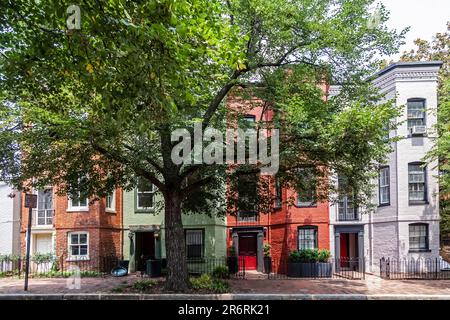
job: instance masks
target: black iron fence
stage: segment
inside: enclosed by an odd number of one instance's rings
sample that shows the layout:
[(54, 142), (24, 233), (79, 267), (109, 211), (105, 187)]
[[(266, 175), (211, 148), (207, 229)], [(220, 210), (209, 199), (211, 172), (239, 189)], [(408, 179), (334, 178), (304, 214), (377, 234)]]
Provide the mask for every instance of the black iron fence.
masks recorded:
[(214, 276), (223, 277), (241, 278), (245, 278), (245, 260), (241, 257), (225, 257), (221, 258), (213, 258), (191, 259), (187, 260), (189, 274), (194, 276), (204, 274), (209, 274)]
[[(103, 276), (110, 273), (113, 268), (119, 265), (120, 258), (114, 255), (83, 257), (84, 256), (74, 257), (65, 253), (58, 256), (51, 254), (41, 254), (30, 256), (30, 264), (29, 275), (32, 277), (67, 277), (77, 272), (82, 276)], [(21, 277), (25, 274), (26, 262), (25, 257), (10, 255), (0, 256), (0, 276), (17, 276)]]
[(441, 258), (422, 258), (412, 259), (414, 258), (397, 259), (387, 258), (383, 257), (380, 261), (380, 276), (385, 279), (397, 279), (395, 280), (410, 279), (441, 280), (450, 279), (450, 263), (449, 263)]
[(365, 279), (365, 263), (364, 258), (333, 258), (325, 262), (291, 262), (286, 259), (276, 260), (272, 260), (271, 269), (265, 271), (268, 275), (268, 279), (281, 279), (316, 278), (333, 278), (357, 280), (360, 279)]

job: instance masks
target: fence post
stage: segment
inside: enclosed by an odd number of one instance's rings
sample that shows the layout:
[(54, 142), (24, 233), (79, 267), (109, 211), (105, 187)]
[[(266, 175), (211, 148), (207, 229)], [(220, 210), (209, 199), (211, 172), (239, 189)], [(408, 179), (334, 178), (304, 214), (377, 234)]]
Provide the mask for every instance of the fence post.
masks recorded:
[(390, 279), (390, 259), (388, 256), (386, 263), (386, 278), (389, 279)]
[(439, 273), (438, 269), (439, 267), (439, 258), (436, 258), (435, 263), (436, 261), (435, 266), (435, 279), (438, 279)]

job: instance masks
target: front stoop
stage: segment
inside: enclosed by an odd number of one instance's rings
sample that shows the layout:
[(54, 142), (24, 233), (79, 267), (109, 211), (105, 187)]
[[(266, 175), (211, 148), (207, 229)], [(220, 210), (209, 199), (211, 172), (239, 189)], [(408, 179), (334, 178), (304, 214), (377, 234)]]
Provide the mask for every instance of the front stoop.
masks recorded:
[(97, 294), (0, 294), (0, 300), (450, 300), (450, 295), (411, 295), (389, 294), (368, 295), (360, 294), (238, 294), (167, 294), (118, 294), (101, 293)]

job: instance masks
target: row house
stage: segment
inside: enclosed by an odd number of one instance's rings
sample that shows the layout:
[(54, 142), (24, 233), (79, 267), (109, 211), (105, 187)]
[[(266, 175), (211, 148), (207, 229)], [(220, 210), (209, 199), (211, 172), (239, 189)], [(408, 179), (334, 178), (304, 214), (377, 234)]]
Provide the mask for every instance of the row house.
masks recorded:
[[(425, 164), (423, 158), (432, 146), (432, 127), (436, 123), (437, 93), (437, 77), (441, 62), (395, 63), (379, 72), (372, 82), (388, 100), (394, 99), (397, 106), (402, 106), (403, 114), (396, 120), (398, 128), (389, 132), (390, 137), (402, 138), (392, 144), (393, 152), (386, 156), (386, 162), (380, 165), (374, 200), (377, 205), (376, 211), (367, 213), (353, 205), (351, 196), (342, 195), (337, 202), (315, 202), (315, 190), (291, 190), (283, 188), (274, 180), (271, 187), (276, 199), (272, 213), (264, 214), (249, 208), (236, 208), (236, 214), (221, 217), (205, 214), (182, 215), (185, 232), (186, 251), (189, 259), (225, 258), (231, 247), (245, 262), (246, 269), (264, 271), (264, 246), (269, 245), (274, 266), (286, 259), (291, 251), (305, 249), (329, 249), (335, 258), (354, 259), (360, 264), (365, 261), (366, 270), (377, 272), (380, 257), (439, 257), (439, 223), (437, 163)], [(164, 212), (158, 204), (161, 200), (153, 184), (141, 179), (134, 190), (123, 192), (120, 188), (104, 199), (87, 199), (57, 195), (56, 188), (50, 187), (34, 191), (38, 196), (38, 208), (33, 211), (33, 221), (31, 233), (31, 253), (52, 253), (64, 257), (64, 261), (83, 260), (92, 261), (93, 266), (101, 256), (116, 256), (129, 261), (129, 272), (145, 271), (145, 260), (166, 258)], [(244, 101), (232, 96), (227, 102), (231, 110), (238, 110), (249, 123), (257, 120), (272, 121), (271, 111), (263, 111), (261, 102), (254, 99)], [(243, 179), (238, 184), (239, 197), (256, 197), (256, 185), (251, 180)], [(24, 254), (28, 210), (24, 208), (22, 199), (20, 232), (22, 252)], [(339, 88), (334, 86), (322, 86), (325, 98), (338, 92)], [(344, 179), (338, 175), (330, 179), (336, 183), (343, 183)]]
[[(227, 216), (227, 244), (228, 248), (232, 247), (238, 256), (245, 261), (245, 269), (250, 270), (264, 271), (264, 246), (270, 246), (269, 252), (273, 262), (274, 272), (284, 269), (287, 258), (292, 251), (306, 249), (329, 249), (329, 202), (316, 202), (315, 198), (316, 190), (300, 190), (293, 190), (282, 188), (276, 179), (272, 179), (271, 187), (275, 197), (273, 211), (269, 213), (263, 213), (253, 210), (256, 206), (251, 203), (246, 203), (235, 209), (236, 213)], [(273, 116), (272, 111), (260, 107), (263, 103), (256, 98), (245, 100), (233, 97), (228, 100), (228, 107), (242, 115), (246, 121), (253, 122), (257, 121), (270, 122)], [(255, 179), (249, 178), (246, 174), (238, 179), (237, 191), (238, 198), (257, 199), (257, 187)], [(329, 87), (324, 85), (322, 89), (325, 97)], [(308, 174), (307, 167), (301, 174)]]
[(0, 181), (0, 255), (15, 255), (19, 254), (20, 240), (20, 200), (21, 194), (2, 181)]
[[(145, 271), (146, 267), (145, 262), (149, 259), (161, 259), (166, 257), (164, 212), (158, 204), (161, 200), (160, 195), (156, 193), (156, 188), (150, 183), (144, 179), (140, 179), (135, 189), (124, 193), (123, 213), (124, 211), (123, 222), (124, 241), (123, 244), (123, 255), (125, 260), (129, 261), (129, 272)], [(189, 260), (201, 260), (205, 258), (212, 259), (224, 259), (226, 255), (225, 241), (226, 239), (226, 227), (225, 218), (203, 213), (198, 213), (194, 214), (186, 214), (182, 216), (182, 221), (185, 232), (186, 253)]]
[[(119, 188), (103, 199), (90, 199), (81, 197), (80, 194), (71, 197), (58, 195), (56, 187), (49, 186), (32, 192), (37, 195), (37, 208), (32, 210), (32, 223), (30, 239), (30, 251), (32, 256), (36, 254), (52, 254), (57, 257), (58, 263), (66, 265), (71, 262), (82, 261), (87, 266), (91, 265), (93, 269), (97, 268), (104, 257), (121, 257), (123, 236), (122, 231), (122, 193)], [(21, 251), (23, 255), (26, 251), (26, 237), (28, 222), (28, 208), (24, 208), (24, 201), (22, 201), (21, 216)]]
[[(360, 258), (364, 257), (367, 270), (374, 272), (379, 271), (379, 262), (382, 257), (400, 259), (435, 258), (439, 257), (439, 207), (438, 166), (437, 162), (425, 163), (424, 158), (433, 145), (433, 127), (436, 123), (438, 73), (442, 63), (434, 61), (428, 62), (404, 62), (391, 65), (378, 73), (372, 82), (385, 97), (386, 101), (393, 99), (397, 107), (401, 107), (401, 115), (396, 119), (397, 129), (388, 133), (390, 138), (397, 137), (398, 141), (392, 142), (392, 152), (386, 156), (385, 163), (380, 164), (378, 178), (374, 183), (376, 187), (374, 201), (377, 210), (366, 213), (353, 205), (351, 196), (341, 196), (337, 203), (330, 204), (330, 229), (331, 249), (335, 257)], [(336, 93), (340, 88), (332, 86), (330, 94)], [(342, 183), (343, 179), (337, 176), (336, 183)]]

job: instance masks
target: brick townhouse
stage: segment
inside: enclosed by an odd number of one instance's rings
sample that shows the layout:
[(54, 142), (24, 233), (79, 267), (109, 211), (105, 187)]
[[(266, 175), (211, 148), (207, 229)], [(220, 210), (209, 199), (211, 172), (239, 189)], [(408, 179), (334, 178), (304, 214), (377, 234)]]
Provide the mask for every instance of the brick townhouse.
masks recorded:
[[(122, 254), (123, 235), (122, 230), (122, 193), (119, 188), (105, 199), (71, 199), (70, 197), (57, 195), (55, 186), (42, 189), (33, 191), (38, 197), (37, 209), (33, 209), (31, 236), (31, 255), (39, 253), (44, 254), (53, 253), (56, 257), (57, 261), (64, 266), (77, 261), (83, 261), (85, 266), (89, 266), (93, 269), (97, 269), (102, 259), (109, 257), (121, 258)], [(26, 233), (28, 221), (28, 208), (24, 208), (24, 201), (22, 201), (21, 216), (21, 250), (23, 255), (26, 250)]]
[[(276, 199), (272, 213), (261, 213), (243, 208), (236, 208), (236, 214), (227, 215), (227, 243), (228, 249), (233, 246), (240, 259), (245, 260), (245, 269), (250, 270), (264, 271), (264, 245), (270, 245), (270, 252), (275, 272), (284, 267), (290, 252), (294, 250), (305, 249), (329, 249), (330, 242), (329, 235), (329, 202), (314, 202), (314, 196), (317, 190), (309, 190), (299, 191), (281, 188), (275, 179), (272, 179), (271, 187)], [(234, 98), (230, 98), (228, 102), (230, 109), (239, 110), (239, 114), (244, 115), (245, 120), (252, 122), (261, 120), (270, 122), (272, 118), (272, 111), (264, 109), (260, 106), (264, 103), (255, 99), (248, 101)], [(251, 197), (256, 195), (256, 185), (243, 181), (238, 181), (238, 196)], [(324, 93), (328, 92), (328, 86), (322, 86)], [(243, 187), (239, 187), (240, 183), (244, 183)], [(293, 204), (290, 200), (294, 199)]]

